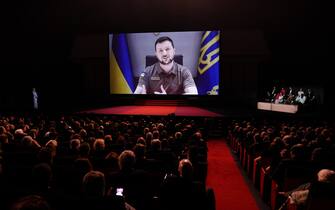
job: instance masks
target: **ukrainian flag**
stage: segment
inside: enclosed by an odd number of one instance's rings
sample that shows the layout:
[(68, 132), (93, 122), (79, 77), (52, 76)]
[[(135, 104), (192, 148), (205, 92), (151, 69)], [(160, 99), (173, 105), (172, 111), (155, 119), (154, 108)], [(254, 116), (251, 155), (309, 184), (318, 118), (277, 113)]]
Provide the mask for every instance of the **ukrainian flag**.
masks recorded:
[(126, 36), (125, 34), (114, 34), (112, 40), (112, 46), (110, 49), (110, 94), (132, 94), (134, 90), (133, 72), (131, 66), (130, 58), (128, 50), (128, 46)]
[(198, 64), (198, 74), (196, 80), (197, 87), (199, 95), (218, 95), (219, 87), (219, 47), (220, 49), (219, 38), (220, 36), (219, 31), (205, 31), (202, 37), (200, 50), (200, 54)]

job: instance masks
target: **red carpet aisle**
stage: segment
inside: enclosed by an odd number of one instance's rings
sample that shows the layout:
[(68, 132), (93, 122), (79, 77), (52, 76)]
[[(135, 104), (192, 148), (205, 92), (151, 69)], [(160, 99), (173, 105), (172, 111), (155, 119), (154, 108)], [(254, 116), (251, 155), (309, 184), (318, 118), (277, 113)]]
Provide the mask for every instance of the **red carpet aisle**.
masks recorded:
[(225, 141), (222, 138), (217, 140), (210, 140), (208, 143), (208, 167), (207, 186), (213, 188), (215, 193), (216, 203), (216, 210), (259, 210), (256, 202), (253, 197), (236, 164)]

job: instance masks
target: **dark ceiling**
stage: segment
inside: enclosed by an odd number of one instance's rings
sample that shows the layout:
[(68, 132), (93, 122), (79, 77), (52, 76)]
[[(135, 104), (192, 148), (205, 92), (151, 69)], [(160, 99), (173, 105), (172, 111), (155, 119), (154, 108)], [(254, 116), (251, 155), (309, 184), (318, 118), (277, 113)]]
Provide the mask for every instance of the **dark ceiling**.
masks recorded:
[(272, 51), (280, 51), (289, 47), (294, 51), (298, 49), (315, 49), (327, 54), (327, 45), (330, 38), (330, 33), (332, 22), (330, 7), (322, 1), (312, 0), (277, 1), (259, 0), (250, 1), (232, 0), (125, 0), (97, 0), (93, 1), (85, 0), (37, 0), (35, 1), (14, 1), (3, 7), (5, 16), (6, 36), (10, 44), (17, 44), (19, 40), (29, 40), (37, 46), (44, 46), (46, 42), (59, 40), (64, 41), (78, 34), (89, 33), (104, 33), (112, 31), (155, 31), (184, 30), (216, 28), (227, 30), (237, 29), (241, 30), (261, 30), (264, 34), (267, 41)]
[(25, 1), (20, 2), (16, 1), (7, 7), (8, 20), (12, 23), (27, 30), (31, 27), (36, 30), (61, 31), (108, 31), (118, 29), (127, 29), (132, 30), (133, 26), (138, 31), (138, 27), (150, 30), (155, 29), (187, 28), (211, 26), (215, 27), (240, 28), (264, 28), (274, 30), (284, 30), (292, 27), (302, 28), (310, 26), (318, 27), (322, 28), (327, 27), (331, 23), (330, 14), (326, 4), (322, 1), (310, 0), (306, 1), (302, 0), (288, 1), (290, 0), (278, 1), (255, 0), (253, 1), (221, 0), (150, 0), (97, 0), (93, 1), (85, 0), (74, 0), (70, 1), (62, 0), (49, 0), (47, 1), (37, 0), (29, 2)]

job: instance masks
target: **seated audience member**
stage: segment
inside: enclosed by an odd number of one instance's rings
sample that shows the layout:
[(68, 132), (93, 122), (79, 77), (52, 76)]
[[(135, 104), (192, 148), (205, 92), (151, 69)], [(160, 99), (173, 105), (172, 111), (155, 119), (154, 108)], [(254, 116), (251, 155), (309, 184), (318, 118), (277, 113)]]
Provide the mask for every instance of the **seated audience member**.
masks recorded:
[[(314, 199), (312, 195), (313, 194), (317, 191), (318, 196), (329, 198), (331, 197), (328, 197), (332, 195), (331, 200), (333, 200), (333, 206), (329, 208), (334, 210), (335, 202), (334, 198), (335, 188), (335, 171), (327, 169), (321, 169), (317, 174), (317, 180), (314, 182), (309, 182), (301, 185), (297, 188), (289, 192), (282, 193), (282, 194), (287, 196), (288, 197), (285, 203), (281, 206), (280, 210), (284, 210), (287, 209), (288, 204), (292, 205), (292, 204), (296, 205), (298, 210), (303, 209), (307, 209), (307, 205)], [(321, 207), (320, 210), (322, 209), (325, 210)]]
[(279, 186), (283, 186), (286, 176), (302, 177), (306, 177), (310, 171), (310, 163), (306, 155), (307, 151), (305, 146), (301, 144), (296, 144), (290, 148), (290, 159), (283, 159), (278, 163), (277, 167), (271, 170), (271, 175), (273, 180), (277, 182)]
[(79, 156), (82, 158), (89, 158), (90, 153), (91, 151), (91, 147), (89, 143), (85, 142), (83, 143), (81, 143), (79, 147)]
[(111, 151), (106, 155), (104, 162), (104, 171), (102, 171), (106, 174), (107, 174), (118, 171), (119, 170), (118, 161), (118, 156), (119, 156), (116, 152), (112, 151)]
[(135, 210), (133, 207), (126, 203), (125, 203), (123, 199), (121, 200), (117, 200), (112, 196), (110, 197), (106, 197), (106, 184), (105, 177), (103, 173), (99, 171), (90, 171), (83, 177), (82, 188), (82, 195), (83, 200), (81, 204), (83, 205), (81, 209), (87, 209), (108, 210), (112, 209), (123, 210)]
[(93, 167), (89, 159), (85, 158), (78, 158), (73, 162), (72, 169), (72, 173), (70, 174), (71, 178), (71, 184), (68, 186), (66, 187), (70, 187), (71, 193), (72, 191), (75, 195), (76, 194), (80, 191), (82, 179), (86, 173), (93, 170)]
[(148, 158), (159, 159), (159, 157), (157, 157), (161, 152), (161, 141), (158, 139), (153, 139), (152, 138), (150, 146), (151, 145), (149, 152), (148, 150), (147, 152)]
[(58, 142), (55, 140), (50, 140), (46, 143), (45, 148), (50, 152), (52, 160), (56, 157), (57, 152)]
[(104, 139), (106, 147), (106, 151), (111, 151), (112, 149), (112, 147), (114, 143), (112, 136), (113, 135), (108, 135), (110, 134), (106, 135), (105, 134)]
[(75, 158), (79, 157), (80, 146), (81, 144), (80, 139), (72, 139), (70, 140), (69, 151), (69, 156), (72, 156), (75, 160)]
[(21, 144), (22, 142), (22, 146), (28, 148), (26, 149), (37, 150), (42, 147), (41, 146), (35, 139), (34, 139), (30, 136), (24, 136), (22, 139)]
[(93, 143), (93, 145), (91, 153), (91, 159), (93, 166), (95, 170), (103, 170), (104, 164), (104, 160), (106, 155), (107, 155), (105, 147), (105, 143), (104, 139), (96, 139)]
[(43, 196), (48, 196), (49, 192), (50, 193), (52, 177), (52, 171), (51, 166), (46, 163), (39, 163), (33, 167), (32, 171), (31, 190), (36, 194)]
[[(146, 167), (146, 149), (145, 145), (141, 143), (137, 143), (134, 147), (133, 150), (136, 156), (136, 161), (135, 168), (140, 169), (145, 169)], [(143, 141), (145, 142), (144, 138)]]
[(178, 210), (187, 209), (206, 209), (205, 205), (206, 193), (206, 188), (204, 184), (200, 182), (194, 181), (193, 176), (193, 167), (191, 162), (187, 159), (183, 159), (179, 161), (178, 172), (178, 176), (171, 175), (167, 175), (164, 180), (161, 187), (161, 192), (160, 196), (161, 200), (161, 209), (166, 210), (174, 209)]
[(105, 195), (105, 187), (106, 189), (105, 177), (103, 173), (99, 171), (88, 171), (83, 178), (82, 187), (82, 189), (84, 197), (89, 198), (104, 197)]
[(113, 189), (120, 188), (124, 189), (123, 193), (125, 198), (125, 201), (135, 208), (140, 210), (141, 209), (145, 209), (153, 196), (152, 187), (152, 181), (148, 173), (143, 170), (135, 169), (136, 157), (133, 151), (129, 150), (125, 150), (119, 155), (119, 159), (118, 161), (120, 170), (116, 172), (108, 174), (107, 179), (108, 187), (112, 187)]

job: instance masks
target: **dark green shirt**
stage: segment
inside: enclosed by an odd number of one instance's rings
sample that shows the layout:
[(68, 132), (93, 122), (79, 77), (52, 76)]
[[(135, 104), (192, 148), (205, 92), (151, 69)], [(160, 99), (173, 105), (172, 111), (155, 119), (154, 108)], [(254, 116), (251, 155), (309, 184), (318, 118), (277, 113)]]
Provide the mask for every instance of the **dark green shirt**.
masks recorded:
[(140, 75), (139, 82), (139, 86), (145, 85), (147, 94), (154, 94), (155, 91), (162, 92), (160, 87), (162, 84), (167, 94), (181, 94), (185, 93), (184, 89), (186, 88), (196, 86), (191, 73), (189, 69), (175, 62), (172, 69), (168, 74), (161, 68), (159, 63), (155, 63), (155, 64), (146, 68), (144, 72)]

